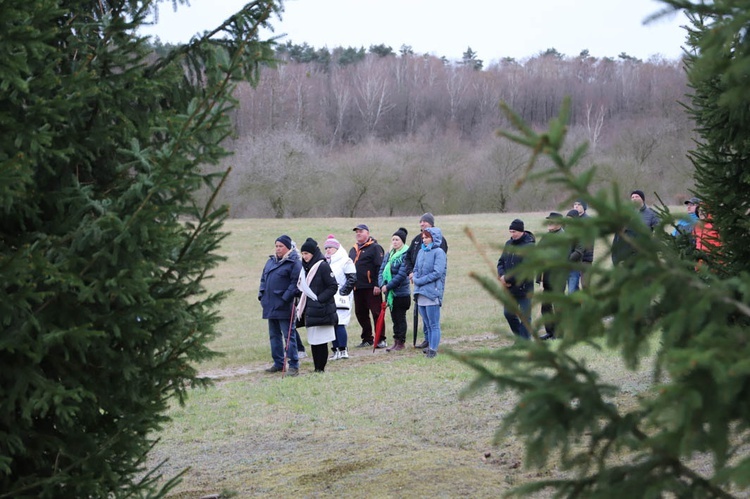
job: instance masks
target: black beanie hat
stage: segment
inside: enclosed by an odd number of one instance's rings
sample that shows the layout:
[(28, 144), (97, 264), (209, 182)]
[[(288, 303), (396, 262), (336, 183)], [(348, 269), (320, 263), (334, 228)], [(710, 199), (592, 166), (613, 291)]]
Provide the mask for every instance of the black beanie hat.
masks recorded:
[(289, 249), (293, 248), (292, 247), (292, 242), (291, 238), (287, 235), (281, 235), (274, 241), (276, 242), (280, 242)]
[(306, 252), (312, 254), (314, 254), (318, 248), (318, 244), (315, 240), (311, 238), (307, 238), (300, 248), (301, 253), (302, 252)]
[(525, 230), (524, 223), (522, 220), (518, 219), (514, 219), (511, 223), (509, 227), (509, 230), (513, 230), (517, 231), (522, 232)]
[(645, 194), (640, 190), (634, 190), (631, 192), (631, 196), (634, 194), (638, 195), (645, 203)]
[(398, 230), (393, 233), (394, 236), (398, 236), (402, 241), (405, 245), (407, 238), (408, 232), (406, 228), (400, 227)]

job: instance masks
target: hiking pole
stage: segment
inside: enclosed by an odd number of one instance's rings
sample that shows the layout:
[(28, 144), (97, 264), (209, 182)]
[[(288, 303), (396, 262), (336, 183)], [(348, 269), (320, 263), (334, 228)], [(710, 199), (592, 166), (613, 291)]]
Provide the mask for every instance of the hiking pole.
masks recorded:
[(282, 369), (282, 378), (284, 377), (287, 371), (287, 357), (289, 345), (291, 334), (293, 328), (292, 326), (294, 322), (295, 313), (296, 297), (293, 300), (289, 325), (284, 352), (284, 357)]
[(419, 319), (417, 301), (417, 297), (415, 294), (414, 298), (414, 302), (413, 325), (413, 345), (416, 349), (417, 336), (418, 332)]

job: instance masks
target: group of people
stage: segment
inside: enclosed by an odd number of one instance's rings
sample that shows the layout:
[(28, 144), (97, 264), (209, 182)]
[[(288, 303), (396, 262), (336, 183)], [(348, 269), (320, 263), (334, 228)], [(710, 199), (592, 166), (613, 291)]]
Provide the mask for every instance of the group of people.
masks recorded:
[[(501, 284), (506, 287), (513, 300), (513, 306), (504, 308), (504, 315), (513, 334), (524, 339), (530, 339), (531, 313), (531, 299), (534, 289), (534, 279), (517, 279), (510, 271), (524, 260), (517, 248), (536, 244), (536, 239), (532, 232), (526, 230), (522, 220), (516, 219), (511, 222), (509, 229), (510, 237), (497, 263), (497, 275)], [(537, 277), (536, 281), (545, 293), (572, 293), (590, 286), (590, 273), (585, 269), (594, 262), (594, 241), (571, 243), (567, 257), (571, 270), (563, 268), (548, 271)], [(681, 234), (691, 235), (698, 252), (708, 252), (711, 245), (718, 246), (718, 236), (699, 198), (693, 197), (685, 201), (689, 217), (678, 221), (672, 235), (677, 236)], [(564, 232), (564, 218), (588, 218), (586, 201), (577, 200), (565, 216), (557, 212), (552, 212), (546, 217), (547, 233), (539, 245), (552, 244), (555, 236)], [(628, 261), (636, 252), (630, 241), (637, 237), (632, 228), (625, 228), (622, 232), (615, 234), (612, 244), (612, 265), (620, 265)], [(645, 194), (640, 190), (635, 190), (629, 195), (643, 222), (652, 232), (659, 222), (657, 215), (645, 202)], [(539, 339), (550, 340), (558, 337), (553, 320), (544, 320), (545, 333)], [(554, 313), (553, 304), (541, 299), (541, 317), (551, 318)], [(696, 269), (702, 264), (700, 258)]]
[[(349, 359), (347, 327), (350, 321), (352, 307), (361, 329), (359, 348), (375, 347), (391, 352), (405, 349), (407, 326), (406, 312), (410, 309), (413, 294), (415, 307), (422, 319), (425, 340), (416, 348), (421, 348), (427, 358), (434, 358), (437, 354), (441, 336), (440, 316), (447, 270), (447, 244), (431, 213), (425, 213), (420, 219), (420, 233), (407, 245), (408, 230), (400, 226), (393, 234), (389, 251), (385, 251), (371, 235), (367, 224), (359, 224), (353, 228), (355, 242), (348, 253), (333, 235), (327, 235), (322, 252), (313, 238), (307, 238), (298, 251), (289, 235), (281, 235), (275, 240), (274, 249), (263, 269), (258, 296), (268, 327), (273, 365), (265, 370), (270, 373), (283, 372), (290, 376), (298, 376), (300, 354), (303, 348), (296, 327), (306, 328), (316, 373), (324, 372), (328, 360)], [(376, 344), (375, 335), (379, 317), (387, 306), (393, 326), (393, 344), (389, 347), (383, 326)], [(331, 356), (327, 354), (331, 342)]]

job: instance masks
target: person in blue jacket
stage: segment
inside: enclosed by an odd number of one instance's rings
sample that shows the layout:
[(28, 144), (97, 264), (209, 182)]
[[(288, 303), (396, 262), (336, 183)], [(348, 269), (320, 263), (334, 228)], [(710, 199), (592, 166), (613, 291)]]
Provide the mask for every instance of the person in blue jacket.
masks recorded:
[(418, 253), (410, 279), (414, 285), (414, 294), (427, 337), (428, 345), (423, 351), (429, 359), (436, 357), (441, 337), (440, 315), (447, 271), (447, 259), (445, 251), (441, 247), (442, 233), (439, 228), (429, 227), (422, 231), (422, 246)]
[(296, 336), (291, 329), (293, 322), (293, 309), (295, 297), (298, 293), (297, 284), (301, 269), (300, 256), (296, 251), (292, 251), (292, 239), (285, 234), (276, 238), (274, 254), (269, 256), (261, 277), (258, 299), (261, 303), (263, 314), (263, 318), (268, 320), (269, 335), (273, 365), (265, 371), (272, 373), (284, 371), (284, 340), (288, 339), (286, 348), (289, 365), (287, 372), (288, 376), (298, 376), (299, 363), (296, 340)]

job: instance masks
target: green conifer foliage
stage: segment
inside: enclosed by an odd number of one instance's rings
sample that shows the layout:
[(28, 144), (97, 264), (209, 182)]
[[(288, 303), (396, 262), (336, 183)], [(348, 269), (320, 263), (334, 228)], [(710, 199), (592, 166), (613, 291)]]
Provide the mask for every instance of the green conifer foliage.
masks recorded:
[(220, 27), (158, 58), (137, 31), (157, 5), (158, 1), (115, 0), (86, 1), (10, 0), (0, 3), (0, 398), (0, 497), (96, 497), (142, 495), (154, 487), (155, 474), (144, 474), (144, 457), (153, 444), (171, 400), (184, 401), (189, 387), (205, 383), (197, 375), (195, 364), (216, 354), (206, 346), (216, 333), (217, 306), (225, 293), (206, 293), (204, 280), (217, 262), (226, 208), (196, 201), (196, 192), (206, 185), (214, 193), (225, 176), (201, 174), (201, 165), (214, 164), (226, 154), (220, 143), (232, 132), (226, 113), (233, 108), (232, 85), (243, 78), (256, 82), (259, 63), (270, 62), (272, 43), (259, 41), (258, 32), (280, 8), (275, 1), (252, 1)]
[[(532, 152), (527, 172), (520, 182), (544, 181), (557, 190), (564, 189), (570, 194), (563, 206), (583, 198), (594, 216), (566, 221), (565, 232), (543, 249), (528, 249), (516, 273), (530, 278), (544, 271), (576, 268), (565, 258), (572, 240), (611, 240), (615, 233), (624, 234), (637, 253), (627, 264), (611, 267), (608, 253), (597, 254), (592, 268), (593, 286), (575, 294), (544, 296), (555, 305), (557, 327), (564, 339), (554, 342), (520, 341), (508, 348), (459, 356), (479, 373), (467, 393), (489, 385), (516, 394), (519, 400), (498, 431), (498, 437), (520, 438), (525, 442), (527, 467), (554, 466), (552, 478), (527, 484), (513, 491), (519, 496), (530, 497), (542, 489), (550, 489), (560, 497), (746, 497), (750, 488), (750, 326), (750, 290), (748, 228), (748, 149), (750, 130), (748, 99), (750, 5), (746, 2), (718, 0), (707, 5), (678, 1), (666, 2), (694, 14), (688, 42), (691, 50), (686, 66), (694, 92), (689, 112), (695, 117), (701, 138), (694, 154), (696, 169), (696, 195), (708, 201), (723, 248), (708, 268), (698, 270), (666, 230), (674, 219), (665, 208), (660, 209), (661, 224), (652, 235), (619, 188), (589, 193), (593, 172), (575, 168), (587, 147), (564, 148), (568, 103), (546, 132), (538, 133), (527, 126), (510, 109), (504, 109), (517, 132), (500, 132), (503, 137), (528, 146)], [(582, 345), (615, 352), (625, 366), (635, 370), (647, 357), (653, 384), (635, 397), (617, 397), (621, 388), (587, 366), (579, 351)], [(476, 279), (502, 302), (510, 303), (506, 292), (491, 273), (476, 273)], [(545, 167), (536, 165), (539, 155), (548, 157)], [(530, 329), (541, 330), (541, 320)]]

